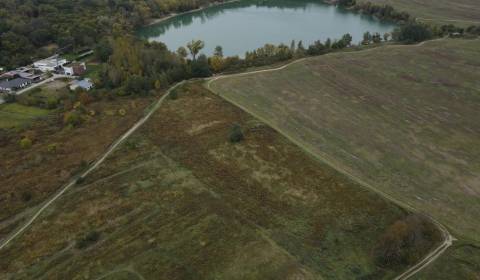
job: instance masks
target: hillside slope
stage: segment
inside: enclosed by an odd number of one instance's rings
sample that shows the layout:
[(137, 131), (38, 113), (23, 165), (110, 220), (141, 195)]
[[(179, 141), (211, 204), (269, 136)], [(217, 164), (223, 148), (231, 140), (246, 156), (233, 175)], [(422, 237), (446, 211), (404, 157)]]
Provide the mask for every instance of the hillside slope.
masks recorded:
[[(361, 52), (341, 53), (308, 59), (292, 65), (281, 71), (219, 79), (210, 85), (214, 91), (258, 116), (338, 168), (353, 174), (372, 185), (432, 216), (448, 226), (455, 236), (475, 243), (479, 242), (480, 224), (478, 220), (480, 213), (480, 156), (478, 148), (480, 144), (479, 114), (480, 110), (480, 40), (436, 40), (417, 46), (389, 46)], [(478, 272), (478, 266), (472, 265), (470, 269)], [(474, 254), (480, 253), (472, 246)]]

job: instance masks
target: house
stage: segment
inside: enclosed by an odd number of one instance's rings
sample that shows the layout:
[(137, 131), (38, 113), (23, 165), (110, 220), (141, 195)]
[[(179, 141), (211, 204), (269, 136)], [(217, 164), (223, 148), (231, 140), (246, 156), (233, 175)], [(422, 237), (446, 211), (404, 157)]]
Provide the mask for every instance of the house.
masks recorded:
[(83, 89), (88, 91), (89, 90), (93, 88), (93, 84), (89, 78), (86, 78), (82, 80), (76, 80), (71, 83), (69, 88), (73, 91), (79, 88)]
[(31, 80), (22, 78), (13, 78), (15, 79), (7, 80), (0, 82), (0, 91), (9, 92), (16, 91), (16, 90), (24, 88), (31, 84), (32, 82)]
[(62, 66), (67, 63), (67, 59), (61, 58), (57, 55), (41, 60), (37, 61), (33, 63), (34, 67), (38, 69), (43, 72), (53, 72), (57, 70)]
[(78, 76), (83, 75), (86, 71), (86, 64), (84, 63), (70, 63), (63, 66), (62, 67), (63, 71), (65, 75)]

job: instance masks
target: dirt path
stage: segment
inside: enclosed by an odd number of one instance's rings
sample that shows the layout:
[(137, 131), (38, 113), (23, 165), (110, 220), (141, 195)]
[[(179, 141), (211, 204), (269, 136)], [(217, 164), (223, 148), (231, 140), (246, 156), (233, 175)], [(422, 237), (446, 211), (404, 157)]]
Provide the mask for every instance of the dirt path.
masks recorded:
[(132, 127), (124, 134), (111, 145), (104, 154), (91, 165), (88, 169), (72, 179), (69, 183), (62, 187), (59, 192), (46, 202), (40, 209), (36, 211), (32, 218), (29, 219), (21, 228), (17, 230), (12, 234), (0, 243), (0, 251), (4, 248), (9, 244), (17, 237), (30, 227), (35, 220), (53, 203), (58, 199), (67, 191), (76, 184), (77, 180), (86, 176), (99, 167), (105, 160), (121, 143), (131, 135), (150, 118), (153, 114), (161, 105), (168, 95), (175, 89), (185, 83), (185, 80), (173, 86), (159, 99), (145, 116), (141, 119)]
[(417, 17), (416, 20), (419, 21), (430, 21), (447, 22), (454, 22), (467, 23), (476, 24), (480, 24), (480, 21), (466, 20), (448, 19), (441, 19), (425, 18)]
[[(443, 242), (426, 255), (421, 261), (414, 265), (398, 276), (393, 279), (398, 280), (404, 280), (408, 279), (416, 274), (440, 257), (453, 243), (456, 239), (452, 236), (446, 227), (429, 215), (423, 213), (407, 203), (399, 200), (367, 183), (336, 164), (325, 155), (320, 155), (311, 151), (310, 149), (298, 141), (294, 139), (270, 122), (227, 97), (217, 94), (229, 102), (262, 121), (284, 136), (305, 151), (321, 161), (329, 165), (333, 168), (347, 176), (364, 187), (376, 193), (403, 208), (416, 213), (419, 213), (427, 217), (430, 221), (436, 225), (438, 230), (443, 234)], [(283, 70), (295, 64), (305, 60), (307, 58), (303, 58), (292, 62), (277, 68), (268, 69), (228, 75), (222, 75), (209, 79), (206, 84), (206, 87), (213, 92), (216, 92), (211, 89), (211, 83), (224, 78), (237, 77), (261, 73), (279, 71)], [(415, 45), (393, 45), (385, 46), (385, 48), (414, 47), (419, 47), (429, 42), (443, 40), (446, 38), (441, 38), (429, 41), (425, 41)], [(377, 48), (373, 48), (354, 52), (351, 54), (371, 51)], [(339, 53), (331, 53), (325, 55), (334, 55)]]

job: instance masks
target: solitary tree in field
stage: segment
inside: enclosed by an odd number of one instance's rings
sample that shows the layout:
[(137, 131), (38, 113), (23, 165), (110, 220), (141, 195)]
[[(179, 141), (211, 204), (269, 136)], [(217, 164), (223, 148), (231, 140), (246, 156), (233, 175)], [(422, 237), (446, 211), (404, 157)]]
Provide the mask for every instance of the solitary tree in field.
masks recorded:
[(193, 40), (187, 44), (187, 48), (188, 48), (193, 58), (193, 60), (196, 60), (196, 57), (200, 50), (204, 48), (204, 42), (200, 40)]

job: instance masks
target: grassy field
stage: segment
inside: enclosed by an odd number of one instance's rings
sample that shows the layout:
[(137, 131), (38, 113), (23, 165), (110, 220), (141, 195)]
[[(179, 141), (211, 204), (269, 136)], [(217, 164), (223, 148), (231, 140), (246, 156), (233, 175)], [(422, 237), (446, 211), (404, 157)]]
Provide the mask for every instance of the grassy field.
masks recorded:
[[(101, 153), (118, 137), (143, 115), (143, 109), (152, 101), (151, 97), (142, 99), (105, 101), (100, 101), (86, 105), (84, 109), (95, 113), (84, 117), (84, 121), (78, 128), (68, 128), (63, 125), (63, 113), (57, 110), (50, 113), (48, 117), (31, 123), (21, 129), (0, 129), (0, 239), (4, 237), (27, 217), (42, 202), (54, 193), (84, 165), (93, 160)], [(1, 108), (23, 112), (38, 111), (45, 115), (48, 111), (14, 104), (0, 105), (0, 116), (3, 116)], [(30, 148), (22, 149), (19, 144), (20, 140), (25, 137), (31, 139), (33, 144)], [(127, 115), (121, 116), (117, 113), (119, 109), (125, 110)], [(5, 117), (1, 120), (12, 122)]]
[(435, 1), (429, 0), (360, 0), (360, 2), (371, 2), (377, 4), (388, 4), (400, 11), (405, 11), (414, 16), (419, 17), (422, 21), (440, 24), (453, 24), (461, 26), (466, 26), (474, 24), (480, 24), (480, 6), (478, 0), (437, 0)]
[[(428, 251), (439, 237), (431, 225), (361, 187), (329, 167), (320, 163), (260, 121), (207, 91), (199, 84), (191, 84), (177, 91), (177, 98), (168, 100), (151, 119), (112, 155), (100, 168), (56, 203), (25, 233), (0, 253), (0, 278), (5, 279), (288, 279), (387, 279), (405, 269), (405, 264), (381, 267), (374, 262), (375, 253), (381, 239), (392, 227), (417, 218), (413, 253), (406, 261), (412, 263)], [(233, 123), (242, 127), (246, 139), (236, 144), (227, 140)]]
[[(211, 83), (211, 89), (263, 119), (308, 150), (337, 168), (346, 172), (434, 217), (449, 227), (456, 237), (476, 244), (480, 243), (480, 159), (480, 55), (480, 40), (438, 40), (429, 42), (421, 46), (393, 46), (353, 53), (339, 53), (310, 59), (290, 66), (284, 70), (222, 79)], [(470, 267), (476, 277), (480, 275), (478, 263)], [(472, 247), (472, 251), (480, 256), (480, 251)]]
[(19, 128), (31, 124), (34, 120), (38, 120), (40, 118), (48, 116), (50, 111), (48, 110), (27, 106), (20, 105), (20, 104), (13, 103), (11, 104), (4, 104), (0, 105), (0, 129), (9, 128)]

